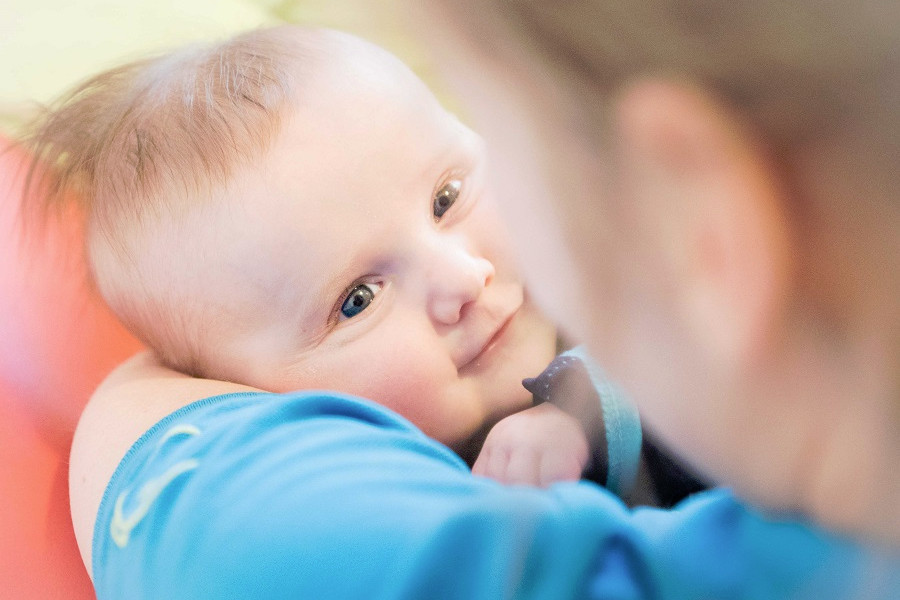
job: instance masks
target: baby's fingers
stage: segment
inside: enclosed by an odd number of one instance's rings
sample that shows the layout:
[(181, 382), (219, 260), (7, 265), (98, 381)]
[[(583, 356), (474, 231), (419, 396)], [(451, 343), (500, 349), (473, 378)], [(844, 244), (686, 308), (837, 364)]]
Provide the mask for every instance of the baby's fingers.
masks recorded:
[(536, 452), (519, 449), (513, 451), (504, 447), (485, 447), (474, 463), (472, 469), (472, 474), (489, 478), (508, 485), (539, 485), (540, 473), (540, 458)]
[(543, 454), (540, 461), (536, 485), (543, 487), (547, 487), (556, 482), (563, 481), (575, 481), (581, 478), (583, 470), (583, 465), (575, 455), (563, 452), (549, 451)]
[(521, 449), (510, 454), (508, 458), (504, 475), (502, 481), (507, 484), (516, 485), (530, 485), (535, 486), (539, 485), (540, 479), (540, 458), (538, 453), (528, 450)]
[(479, 454), (474, 463), (471, 470), (474, 475), (485, 477), (491, 477), (490, 468), (493, 453), (486, 445)]
[(494, 444), (486, 444), (477, 458), (471, 469), (473, 474), (493, 479), (506, 484), (506, 475), (510, 458), (510, 452), (509, 448), (502, 445)]

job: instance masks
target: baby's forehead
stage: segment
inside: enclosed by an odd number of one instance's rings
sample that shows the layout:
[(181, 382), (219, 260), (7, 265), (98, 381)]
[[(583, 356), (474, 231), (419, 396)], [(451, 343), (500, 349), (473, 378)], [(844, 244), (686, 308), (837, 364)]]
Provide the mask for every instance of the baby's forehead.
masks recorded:
[[(431, 90), (417, 73), (396, 56), (383, 48), (358, 37), (337, 31), (326, 30), (315, 39), (316, 59), (303, 66), (302, 80), (297, 91), (298, 105), (302, 106), (304, 101), (312, 103), (318, 97), (326, 96), (331, 103), (334, 97), (354, 98), (364, 95), (369, 102), (386, 100), (401, 104), (412, 101), (418, 103), (431, 102), (438, 103)], [(356, 106), (356, 111), (365, 110), (365, 106)]]

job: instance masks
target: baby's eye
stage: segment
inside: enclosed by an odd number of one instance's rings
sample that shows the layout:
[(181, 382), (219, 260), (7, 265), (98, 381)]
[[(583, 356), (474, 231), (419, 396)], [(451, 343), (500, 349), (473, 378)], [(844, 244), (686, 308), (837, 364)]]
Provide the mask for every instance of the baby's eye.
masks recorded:
[(359, 314), (369, 306), (383, 286), (379, 283), (362, 283), (354, 286), (348, 293), (341, 306), (340, 311), (342, 320), (351, 318)]
[(435, 192), (433, 200), (433, 214), (436, 221), (439, 221), (455, 202), (459, 196), (463, 182), (459, 179), (454, 178), (446, 182)]

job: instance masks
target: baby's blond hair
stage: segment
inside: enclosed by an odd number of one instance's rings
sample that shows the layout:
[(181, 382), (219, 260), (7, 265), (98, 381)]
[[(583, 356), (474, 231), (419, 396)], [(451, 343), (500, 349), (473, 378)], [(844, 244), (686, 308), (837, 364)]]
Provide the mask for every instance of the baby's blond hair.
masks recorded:
[(274, 138), (298, 88), (298, 74), (322, 55), (323, 41), (333, 37), (322, 31), (286, 26), (248, 32), (222, 42), (189, 46), (158, 57), (133, 62), (97, 75), (73, 90), (35, 124), (25, 141), (35, 158), (28, 187), (41, 193), (26, 193), (26, 199), (41, 198), (40, 204), (25, 205), (26, 212), (45, 214), (67, 203), (77, 203), (85, 220), (87, 252), (98, 289), (125, 324), (172, 367), (191, 373), (201, 373), (204, 356), (190, 312), (172, 308), (185, 300), (138, 271), (135, 253), (141, 251), (135, 232), (162, 218), (178, 216), (226, 184), (235, 169), (263, 155)]

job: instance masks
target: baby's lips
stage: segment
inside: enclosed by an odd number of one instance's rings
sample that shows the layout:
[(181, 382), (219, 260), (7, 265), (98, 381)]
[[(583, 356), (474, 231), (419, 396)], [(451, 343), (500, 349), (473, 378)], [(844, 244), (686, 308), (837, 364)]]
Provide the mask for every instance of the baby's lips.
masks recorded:
[[(454, 356), (454, 361), (458, 369), (465, 368), (485, 352), (495, 339), (502, 336), (521, 308), (521, 302), (511, 310), (504, 307), (499, 307), (492, 309), (483, 306), (476, 308), (483, 313), (483, 318), (472, 317), (475, 326), (465, 337), (466, 343), (463, 347), (457, 348), (458, 352)], [(499, 318), (495, 313), (499, 313)]]

